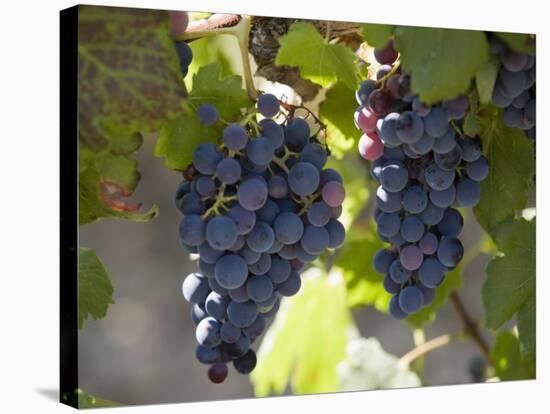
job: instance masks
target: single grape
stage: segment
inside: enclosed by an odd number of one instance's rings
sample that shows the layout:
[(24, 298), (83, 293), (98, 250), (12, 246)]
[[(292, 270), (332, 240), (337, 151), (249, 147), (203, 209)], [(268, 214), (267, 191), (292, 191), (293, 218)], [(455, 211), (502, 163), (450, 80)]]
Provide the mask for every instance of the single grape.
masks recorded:
[(270, 225), (272, 225), (275, 219), (279, 215), (280, 211), (278, 204), (274, 201), (269, 198), (263, 207), (256, 211), (256, 220), (264, 222)]
[(447, 236), (458, 236), (462, 230), (464, 223), (463, 217), (458, 210), (451, 208), (446, 209), (442, 219), (441, 220), (438, 225), (438, 230), (442, 235)]
[(221, 325), (219, 321), (212, 317), (208, 317), (199, 322), (196, 328), (196, 339), (199, 345), (203, 346), (207, 348), (213, 348), (221, 343), (220, 332)]
[(249, 337), (250, 338), (255, 338), (260, 336), (264, 331), (267, 325), (267, 323), (266, 319), (263, 315), (259, 314), (251, 325), (247, 327), (243, 328), (243, 333)]
[(426, 207), (428, 203), (428, 198), (426, 192), (422, 190), (422, 188), (416, 185), (407, 188), (403, 191), (402, 202), (405, 209), (409, 212), (415, 214), (422, 212)]
[(288, 187), (287, 180), (283, 176), (279, 175), (274, 175), (269, 178), (268, 183), (268, 189), (270, 197), (277, 199), (285, 198), (288, 193)]
[(476, 161), (467, 163), (466, 166), (466, 170), (468, 177), (475, 181), (481, 182), (488, 176), (489, 172), (489, 167), (487, 159), (483, 156), (480, 156)]
[(374, 48), (374, 56), (377, 61), (381, 64), (391, 65), (397, 59), (398, 53), (394, 48), (393, 41), (390, 40), (384, 47), (380, 48)]
[(381, 65), (378, 69), (375, 76), (376, 80), (380, 80), (381, 79), (385, 76), (392, 70), (392, 66), (390, 65)]
[(527, 62), (527, 55), (516, 52), (510, 49), (506, 49), (501, 55), (502, 63), (505, 68), (509, 71), (514, 72), (518, 72), (522, 70), (525, 66)]
[(436, 206), (441, 208), (445, 208), (451, 206), (454, 202), (456, 193), (454, 184), (444, 190), (439, 191), (431, 189), (429, 193), (429, 197), (431, 202)]
[(323, 227), (318, 227), (311, 225), (305, 227), (303, 235), (300, 241), (301, 247), (308, 253), (312, 255), (318, 255), (324, 251), (329, 245), (329, 234), (327, 230)]
[(229, 254), (220, 258), (215, 264), (214, 273), (216, 280), (221, 286), (227, 289), (235, 289), (244, 284), (248, 274), (248, 266), (242, 257), (234, 254)]
[(199, 305), (198, 303), (194, 303), (191, 308), (191, 317), (196, 326), (200, 321), (208, 316), (203, 306)]
[(417, 142), (411, 143), (404, 145), (404, 147), (409, 147), (409, 149), (419, 155), (424, 155), (429, 153), (433, 148), (436, 140), (425, 132), (421, 138)]
[(286, 281), (277, 285), (277, 291), (283, 296), (289, 297), (295, 295), (300, 290), (301, 284), (301, 279), (298, 273), (293, 271), (290, 275)]
[(344, 186), (340, 183), (336, 181), (330, 181), (323, 186), (321, 194), (323, 200), (328, 206), (332, 207), (336, 207), (342, 204), (345, 198), (345, 190)]
[(464, 254), (464, 249), (459, 239), (455, 237), (444, 237), (440, 242), (437, 252), (437, 256), (439, 260), (444, 266), (449, 267), (455, 267), (461, 260)]
[(412, 104), (412, 108), (413, 112), (422, 117), (426, 116), (430, 111), (431, 107), (422, 103), (422, 102), (418, 96), (417, 96), (413, 99)]
[(212, 317), (218, 320), (222, 320), (225, 319), (226, 312), (230, 299), (227, 295), (221, 295), (215, 292), (211, 292), (207, 297), (205, 303), (205, 308), (208, 314)]
[(252, 324), (252, 323), (256, 318), (258, 314), (255, 303), (251, 301), (240, 303), (233, 301), (231, 301), (228, 306), (227, 311), (228, 318), (230, 322), (234, 324), (236, 327), (243, 328)]
[(368, 104), (368, 100), (371, 93), (376, 89), (377, 89), (376, 84), (377, 83), (372, 80), (366, 80), (361, 83), (359, 88), (356, 92), (356, 99), (358, 104), (365, 106)]
[(458, 120), (463, 119), (467, 111), (469, 102), (467, 96), (463, 95), (459, 95), (459, 96), (453, 99), (447, 100), (442, 101), (442, 108), (447, 114), (449, 120)]
[(261, 275), (266, 274), (269, 270), (271, 266), (272, 262), (271, 255), (267, 253), (261, 253), (257, 261), (253, 263), (248, 266), (250, 273), (254, 275)]
[(179, 235), (181, 242), (191, 246), (198, 246), (202, 244), (205, 240), (205, 224), (199, 215), (194, 214), (184, 215), (180, 222), (179, 229)]
[(219, 348), (215, 347), (216, 348), (209, 348), (199, 345), (198, 344), (195, 351), (195, 355), (198, 361), (203, 364), (210, 364), (214, 363), (220, 359), (221, 355)]
[(440, 285), (446, 272), (446, 268), (440, 262), (437, 258), (433, 257), (427, 257), (424, 261), (418, 271), (419, 278), (423, 285), (427, 287), (434, 288)]
[(467, 162), (471, 162), (475, 161), (482, 155), (480, 142), (478, 140), (466, 137), (460, 140), (459, 143), (462, 150), (462, 159)]
[(266, 183), (256, 178), (250, 178), (243, 180), (238, 189), (237, 194), (239, 204), (246, 210), (253, 211), (257, 210), (263, 206), (267, 199), (268, 191)]
[(396, 294), (399, 292), (401, 285), (393, 281), (391, 277), (388, 275), (386, 275), (383, 280), (383, 286), (386, 292), (390, 293), (391, 294)]
[(271, 119), (265, 118), (258, 123), (261, 129), (261, 135), (270, 139), (275, 150), (279, 148), (283, 145), (285, 136), (285, 132), (281, 125), (278, 124)]
[(423, 259), (423, 255), (420, 249), (416, 245), (410, 244), (412, 245), (408, 245), (401, 249), (400, 256), (399, 256), (401, 263), (405, 269), (412, 271), (417, 270), (421, 266)]
[(443, 137), (449, 128), (449, 122), (447, 114), (443, 109), (439, 108), (433, 108), (430, 112), (424, 119), (424, 126), (428, 134), (435, 138)]
[(230, 218), (226, 216), (217, 216), (210, 220), (206, 226), (206, 239), (212, 248), (219, 250), (223, 250), (227, 249), (233, 245), (237, 238), (237, 227), (234, 221)]
[(457, 183), (456, 190), (456, 199), (457, 203), (461, 206), (468, 207), (472, 207), (478, 204), (480, 200), (481, 196), (481, 191), (480, 182), (472, 180), (468, 178), (464, 178)]
[(218, 178), (222, 183), (231, 185), (236, 183), (240, 179), (241, 175), (241, 168), (240, 163), (236, 160), (232, 158), (223, 158), (218, 164), (216, 168), (216, 174)]
[(280, 109), (279, 99), (278, 101), (277, 97), (271, 94), (262, 94), (258, 99), (257, 104), (258, 112), (265, 117), (270, 118), (276, 116)]
[(376, 220), (378, 232), (383, 236), (387, 237), (391, 237), (395, 235), (399, 232), (401, 224), (401, 219), (397, 213), (381, 213)]
[(223, 296), (228, 294), (228, 290), (224, 288), (216, 281), (215, 277), (208, 277), (208, 284), (211, 290), (216, 293)]
[(285, 130), (285, 140), (289, 148), (294, 151), (299, 151), (308, 143), (310, 135), (310, 130), (309, 126), (306, 121), (302, 118), (296, 117), (289, 121)]
[(184, 280), (182, 287), (182, 292), (185, 299), (189, 302), (195, 304), (202, 304), (210, 292), (210, 288), (207, 280), (204, 276), (199, 273), (190, 273)]
[(246, 375), (253, 371), (256, 365), (257, 361), (256, 355), (253, 350), (249, 350), (245, 355), (233, 361), (234, 366), (237, 371), (238, 372), (244, 375)]
[(422, 307), (424, 300), (421, 290), (414, 286), (409, 286), (402, 290), (399, 294), (399, 305), (403, 312), (409, 314), (417, 312)]
[(310, 207), (307, 212), (307, 217), (310, 223), (315, 226), (322, 227), (326, 225), (330, 219), (332, 213), (331, 208), (328, 204), (323, 201), (319, 201), (313, 203)]
[(224, 129), (222, 139), (224, 144), (231, 150), (236, 151), (240, 151), (245, 148), (248, 142), (248, 135), (245, 129), (238, 124), (235, 123), (228, 126)]
[(189, 66), (192, 62), (193, 54), (191, 47), (184, 41), (175, 41), (174, 43), (178, 57), (179, 62), (180, 66), (180, 70), (184, 78), (187, 75)]
[(320, 173), (320, 185), (323, 186), (328, 182), (331, 181), (336, 181), (340, 183), (344, 183), (342, 177), (339, 172), (331, 168), (325, 168), (327, 169), (323, 169)]
[(213, 105), (207, 104), (203, 104), (197, 108), (197, 116), (200, 122), (205, 125), (208, 126), (214, 125), (218, 119), (218, 111)]
[(423, 136), (424, 132), (424, 123), (422, 119), (416, 113), (409, 111), (404, 111), (399, 117), (396, 122), (395, 126), (395, 130), (397, 135), (401, 142), (406, 143), (413, 143), (418, 141)]
[(431, 232), (426, 232), (420, 240), (418, 245), (423, 254), (427, 255), (431, 255), (436, 253), (439, 241), (437, 236)]
[(199, 176), (195, 182), (195, 188), (196, 192), (202, 196), (213, 196), (216, 191), (216, 185), (210, 177), (206, 176)]
[(411, 277), (412, 272), (403, 267), (403, 266), (399, 260), (394, 260), (390, 266), (389, 273), (390, 278), (397, 284), (401, 284), (407, 281)]
[(404, 240), (408, 242), (413, 243), (419, 241), (422, 237), (424, 233), (424, 223), (416, 216), (412, 215), (407, 217), (401, 222), (400, 233)]
[(328, 232), (329, 237), (329, 241), (328, 248), (338, 248), (342, 246), (344, 242), (346, 233), (345, 228), (341, 222), (333, 218), (331, 218), (325, 228)]
[(272, 228), (268, 223), (257, 221), (254, 227), (250, 233), (246, 237), (246, 242), (249, 248), (254, 251), (262, 253), (267, 251), (271, 247), (273, 243), (275, 238), (275, 234)]
[(355, 114), (355, 122), (357, 127), (362, 130), (365, 134), (373, 132), (376, 130), (376, 125), (378, 120), (378, 116), (372, 112), (367, 108), (362, 107), (358, 109)]
[(380, 182), (384, 189), (390, 192), (397, 192), (402, 191), (405, 187), (408, 181), (408, 173), (407, 169), (404, 164), (398, 161), (390, 161), (385, 164), (380, 173)]
[(290, 169), (288, 177), (288, 183), (291, 190), (299, 196), (308, 196), (314, 193), (318, 188), (320, 181), (319, 172), (315, 166), (307, 162), (298, 162)]
[(202, 143), (197, 146), (194, 151), (192, 158), (194, 167), (201, 173), (206, 175), (210, 175), (215, 173), (216, 167), (222, 156), (218, 151), (214, 144), (210, 143)]
[(243, 303), (249, 301), (250, 299), (247, 292), (246, 285), (245, 283), (237, 288), (228, 290), (228, 294), (232, 301), (239, 303)]
[(222, 383), (227, 377), (228, 373), (228, 369), (226, 364), (224, 363), (215, 363), (209, 368), (208, 373), (208, 377), (210, 381), (216, 384)]
[(305, 145), (303, 149), (300, 157), (302, 161), (310, 163), (316, 167), (320, 170), (323, 168), (327, 161), (327, 153), (325, 148), (319, 144), (313, 142)]
[(396, 123), (399, 118), (400, 114), (395, 112), (387, 114), (384, 118), (377, 120), (377, 133), (380, 139), (386, 147), (393, 148), (397, 147), (401, 145), (401, 141), (396, 132)]
[(391, 192), (387, 191), (381, 186), (379, 186), (376, 193), (376, 201), (377, 205), (383, 212), (390, 213), (394, 213), (399, 211), (401, 207), (402, 196), (400, 192)]
[(379, 273), (384, 275), (388, 274), (390, 267), (392, 263), (396, 258), (395, 253), (390, 250), (386, 249), (379, 249), (375, 255), (373, 261), (373, 266), (375, 270)]
[(370, 111), (379, 116), (384, 115), (388, 113), (390, 109), (392, 97), (389, 91), (385, 89), (375, 89), (370, 95), (368, 99), (368, 104)]
[(365, 159), (371, 161), (378, 159), (383, 155), (384, 151), (384, 146), (375, 131), (370, 133), (362, 135), (358, 142), (358, 149), (361, 156)]
[(441, 169), (434, 161), (426, 168), (425, 175), (426, 181), (431, 188), (435, 190), (441, 191), (446, 189), (450, 187), (453, 183), (455, 176), (455, 171), (453, 170), (449, 171)]
[(256, 215), (253, 211), (245, 210), (241, 205), (237, 204), (231, 208), (228, 215), (233, 221), (236, 225), (237, 230), (237, 234), (241, 235), (245, 235), (249, 233), (253, 228), (256, 222)]
[(440, 168), (447, 171), (454, 171), (460, 163), (462, 159), (462, 150), (460, 145), (455, 145), (453, 149), (446, 153), (440, 154), (442, 153), (434, 153), (434, 161), (437, 165)]
[(453, 149), (457, 145), (456, 138), (456, 132), (453, 128), (449, 128), (445, 134), (441, 138), (435, 139), (433, 145), (433, 149), (434, 153), (441, 153), (439, 154), (447, 153)]
[(273, 291), (273, 284), (271, 279), (266, 275), (254, 275), (248, 279), (246, 286), (247, 286), (247, 292), (250, 298), (256, 302), (261, 302), (266, 300), (272, 295)]
[(255, 138), (249, 142), (246, 148), (247, 155), (249, 160), (254, 164), (260, 166), (267, 166), (270, 162), (273, 157), (274, 151), (273, 144), (270, 138), (260, 136)]
[(389, 306), (389, 312), (391, 316), (395, 319), (399, 320), (404, 319), (407, 315), (402, 309), (399, 303), (399, 295), (394, 295), (390, 301)]
[(304, 230), (304, 226), (302, 221), (298, 215), (290, 212), (283, 212), (274, 220), (273, 229), (275, 233), (275, 236), (278, 240), (287, 245), (295, 243), (302, 237)]
[(267, 274), (271, 279), (272, 283), (282, 283), (287, 280), (290, 275), (291, 271), (291, 266), (288, 261), (276, 256), (274, 256), (272, 260), (272, 264)]

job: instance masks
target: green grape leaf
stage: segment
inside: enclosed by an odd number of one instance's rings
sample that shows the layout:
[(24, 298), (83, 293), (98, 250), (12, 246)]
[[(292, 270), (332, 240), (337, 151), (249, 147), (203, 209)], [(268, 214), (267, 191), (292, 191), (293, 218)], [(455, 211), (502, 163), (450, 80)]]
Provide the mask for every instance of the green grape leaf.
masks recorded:
[(156, 156), (165, 158), (166, 165), (169, 169), (184, 170), (192, 161), (192, 155), (196, 146), (203, 142), (211, 142), (216, 143), (221, 137), (223, 126), (221, 122), (211, 126), (205, 126), (199, 122), (196, 113), (196, 107), (206, 103), (214, 105), (218, 110), (221, 117), (228, 122), (237, 120), (241, 113), (241, 108), (245, 108), (252, 103), (242, 88), (240, 77), (232, 76), (221, 78), (221, 64), (214, 63), (203, 67), (195, 74), (193, 82), (196, 86), (190, 93), (188, 99), (189, 104), (186, 112), (174, 119), (167, 121), (160, 132), (155, 149)]
[(495, 370), (495, 374), (502, 380), (517, 380), (534, 378), (534, 373), (531, 366), (522, 362), (520, 354), (520, 344), (517, 337), (511, 332), (507, 331), (499, 332), (491, 353), (491, 358)]
[(137, 169), (138, 162), (136, 160), (120, 155), (107, 154), (97, 158), (96, 163), (97, 170), (101, 177), (116, 183), (129, 191), (133, 192), (137, 185), (141, 177)]
[(219, 35), (195, 40), (189, 43), (193, 53), (193, 59), (188, 69), (188, 73), (185, 78), (185, 83), (188, 90), (192, 90), (195, 76), (203, 66), (218, 62), (221, 66), (221, 74), (222, 78), (235, 74), (231, 66), (231, 58), (239, 53), (238, 44), (234, 36), (230, 35)]
[(306, 22), (298, 22), (293, 24), (287, 34), (279, 38), (280, 47), (275, 61), (277, 65), (288, 65), (298, 67), (302, 77), (322, 86), (327, 87), (338, 81), (343, 82), (350, 90), (355, 90), (357, 82), (355, 63), (356, 58), (352, 50), (343, 44), (330, 44), (321, 36), (312, 23)]
[(433, 103), (443, 99), (452, 98), (467, 91), (472, 80), (481, 66), (487, 60), (489, 52), (488, 42), (483, 32), (467, 30), (413, 27), (400, 27), (395, 28), (395, 40), (396, 46), (400, 53), (403, 68), (411, 74), (411, 87), (414, 92), (419, 94), (422, 101), (428, 103)]
[[(372, 263), (373, 258), (377, 251), (385, 247), (385, 245), (377, 236), (372, 225), (365, 227), (360, 223), (354, 223), (352, 232), (346, 243), (342, 248), (335, 264), (336, 270), (340, 272), (346, 283), (347, 301), (349, 307), (358, 306), (371, 305), (381, 312), (387, 312), (389, 302), (391, 295), (386, 292), (383, 286), (383, 276), (377, 273), (374, 269)], [(365, 236), (359, 239), (353, 240), (354, 233), (361, 233)]]
[(436, 317), (436, 311), (440, 308), (448, 303), (449, 295), (455, 290), (461, 288), (463, 283), (461, 266), (458, 267), (446, 274), (443, 283), (437, 287), (434, 301), (428, 306), (422, 308), (421, 310), (414, 314), (407, 316), (406, 320), (413, 328), (421, 328), (426, 324), (434, 321)]
[[(510, 220), (497, 226), (491, 234), (497, 245), (501, 255), (494, 258), (489, 262), (486, 269), (487, 277), (482, 289), (482, 297), (486, 315), (486, 323), (489, 328), (496, 329), (518, 312), (535, 293), (535, 260), (536, 256), (535, 239), (536, 223), (522, 220)], [(534, 301), (532, 306), (524, 312), (534, 312)]]
[(534, 366), (536, 351), (536, 296), (534, 294), (528, 298), (518, 312), (517, 317), (517, 323), (520, 343), (520, 347), (522, 358), (526, 361), (532, 362)]
[(500, 66), (500, 58), (496, 55), (490, 55), (488, 60), (479, 68), (475, 76), (477, 90), (481, 103), (490, 103), (492, 100), (492, 96), (493, 90), (497, 77)]
[(193, 88), (188, 97), (187, 102), (195, 108), (207, 103), (214, 105), (217, 109), (221, 118), (228, 122), (235, 121), (240, 114), (240, 109), (250, 106), (252, 103), (242, 85), (241, 77), (237, 75), (222, 77), (222, 65), (218, 63), (213, 63), (200, 68), (193, 78)]
[(390, 38), (393, 34), (394, 30), (394, 25), (366, 23), (368, 24), (362, 24), (360, 27), (362, 37), (365, 39), (369, 46), (376, 47), (381, 47), (385, 46)]
[(79, 247), (78, 256), (78, 286), (79, 328), (82, 329), (85, 320), (89, 318), (100, 319), (105, 317), (109, 305), (114, 304), (113, 295), (113, 288), (106, 270), (94, 251), (88, 248)]
[(148, 211), (144, 213), (137, 213), (142, 204), (132, 204), (127, 201), (128, 192), (124, 188), (112, 181), (101, 177), (95, 163), (91, 163), (85, 170), (79, 173), (79, 204), (78, 209), (80, 225), (87, 224), (101, 218), (105, 218), (109, 217), (126, 219), (134, 221), (143, 222), (150, 221), (158, 215), (158, 207), (155, 205)]
[(516, 212), (525, 208), (528, 200), (528, 193), (535, 170), (535, 162), (532, 142), (520, 129), (507, 127), (501, 119), (500, 112), (492, 106), (485, 106), (481, 110), (485, 115), (480, 118), (482, 129), (481, 138), (485, 155), (490, 163), (489, 175), (481, 184), (481, 200), (474, 210), (477, 219), (484, 229), (490, 233), (500, 223), (515, 216)]
[[(291, 298), (284, 298), (276, 317), (264, 337), (257, 354), (259, 362), (250, 376), (256, 396), (266, 396), (270, 394), (283, 394), (290, 384), (294, 394), (305, 394), (338, 391), (337, 365), (346, 357), (346, 346), (349, 335), (357, 335), (346, 301), (344, 282), (336, 275), (323, 275), (319, 269), (313, 268), (302, 274), (302, 287), (299, 293)], [(323, 338), (323, 346), (319, 346), (319, 338)]]
[(328, 90), (324, 101), (320, 104), (319, 115), (321, 121), (327, 126), (326, 133), (326, 141), (332, 156), (341, 159), (346, 152), (351, 150), (355, 151), (361, 132), (354, 126), (353, 115), (357, 107), (357, 103), (354, 96), (354, 92), (349, 89), (342, 83), (338, 82)]
[(79, 135), (81, 142), (94, 149), (101, 148), (107, 138), (97, 122), (102, 118), (107, 118), (134, 131), (149, 132), (157, 130), (168, 116), (179, 112), (184, 91), (176, 52), (168, 32), (168, 18), (166, 11), (96, 6), (79, 6), (78, 52), (79, 58), (78, 80), (79, 102)]
[(534, 34), (527, 34), (504, 32), (496, 32), (495, 34), (499, 37), (511, 48), (519, 52), (526, 53), (534, 53), (536, 50), (536, 39)]

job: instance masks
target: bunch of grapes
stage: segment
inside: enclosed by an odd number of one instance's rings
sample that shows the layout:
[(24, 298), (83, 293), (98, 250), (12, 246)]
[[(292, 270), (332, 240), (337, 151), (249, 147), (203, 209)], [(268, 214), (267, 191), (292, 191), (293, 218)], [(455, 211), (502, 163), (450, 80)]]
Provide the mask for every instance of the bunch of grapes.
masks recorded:
[(503, 109), (502, 116), (503, 122), (510, 127), (523, 129), (529, 138), (535, 139), (536, 133), (536, 58), (534, 54), (525, 54), (514, 51), (505, 45), (503, 41), (493, 35), (489, 36), (491, 54), (499, 55), (501, 64), (493, 91), (492, 100), (493, 104)]
[(360, 106), (355, 113), (355, 125), (364, 133), (359, 142), (360, 155), (371, 162), (371, 176), (380, 183), (376, 193), (376, 209), (374, 215), (379, 236), (384, 241), (390, 243), (392, 247), (378, 251), (374, 258), (374, 269), (384, 275), (384, 287), (392, 296), (388, 310), (395, 319), (402, 319), (434, 301), (435, 287), (442, 283), (447, 272), (459, 264), (465, 251), (458, 237), (463, 227), (463, 217), (455, 207), (472, 207), (480, 201), (480, 182), (487, 177), (489, 169), (487, 159), (483, 156), (479, 139), (465, 136), (460, 127), (468, 107), (468, 99), (462, 96), (431, 106), (426, 105), (410, 91), (410, 76), (402, 72), (396, 62), (398, 55), (391, 42), (383, 48), (374, 50), (375, 58), (381, 65), (376, 74), (376, 80), (365, 80), (355, 95)]
[[(308, 123), (302, 117), (286, 117), (282, 124), (271, 119), (282, 111), (278, 99), (271, 94), (262, 94), (258, 100), (257, 110), (264, 118), (258, 123), (253, 120), (248, 125), (232, 124), (223, 129), (222, 144), (202, 143), (195, 148), (192, 163), (184, 173), (185, 180), (178, 186), (175, 198), (177, 208), (184, 214), (179, 227), (180, 242), (188, 252), (197, 254), (199, 271), (188, 275), (183, 282), (183, 295), (192, 305), (192, 318), (196, 325), (196, 357), (202, 363), (211, 365), (208, 374), (212, 382), (221, 383), (228, 374), (227, 363), (231, 361), (239, 373), (248, 375), (256, 366), (256, 356), (250, 345), (264, 332), (268, 318), (277, 312), (281, 297), (295, 295), (301, 287), (300, 271), (327, 249), (333, 249), (342, 245), (345, 237), (344, 226), (338, 221), (345, 195), (341, 174), (325, 166), (328, 156), (326, 148), (311, 135)], [(215, 106), (205, 104), (198, 108), (197, 115), (203, 125), (212, 125), (219, 121)]]

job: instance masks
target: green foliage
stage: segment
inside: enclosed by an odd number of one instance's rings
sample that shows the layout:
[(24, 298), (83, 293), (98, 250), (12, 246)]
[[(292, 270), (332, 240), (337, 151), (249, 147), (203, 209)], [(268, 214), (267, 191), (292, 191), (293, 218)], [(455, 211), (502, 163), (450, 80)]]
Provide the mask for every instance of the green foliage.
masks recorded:
[[(100, 218), (121, 218), (141, 222), (150, 221), (158, 215), (158, 207), (155, 205), (148, 211), (144, 213), (137, 213), (136, 211), (142, 205), (138, 204), (129, 204), (126, 199), (130, 193), (114, 181), (102, 177), (95, 162), (88, 165), (86, 169), (79, 173), (79, 204), (78, 208), (79, 218), (79, 224), (82, 225), (92, 222)], [(99, 157), (96, 161), (102, 171), (117, 177), (118, 182), (124, 181), (123, 174), (126, 174), (126, 180), (135, 180), (131, 174), (136, 170), (129, 167), (135, 167), (134, 163), (125, 166), (107, 158), (116, 156), (106, 155), (108, 156)], [(107, 164), (112, 169), (108, 169), (105, 163), (111, 163)]]
[(385, 24), (376, 24), (369, 23), (360, 25), (361, 33), (362, 37), (367, 41), (368, 45), (375, 47), (381, 47), (385, 46), (390, 38), (393, 34), (394, 30), (394, 26)]
[(522, 362), (520, 354), (520, 345), (517, 337), (512, 332), (504, 331), (499, 333), (497, 337), (491, 353), (491, 358), (495, 370), (495, 374), (502, 380), (517, 380), (534, 378), (534, 365), (530, 364), (526, 364)]
[(536, 223), (522, 220), (510, 220), (497, 226), (491, 234), (501, 254), (490, 261), (486, 268), (487, 279), (482, 288), (482, 297), (486, 315), (486, 323), (489, 328), (497, 329), (506, 321), (510, 319), (517, 313), (520, 327), (520, 341), (522, 345), (522, 353), (526, 359), (533, 359), (535, 348), (535, 261), (536, 257), (535, 238)]
[(319, 115), (320, 119), (327, 127), (327, 144), (333, 156), (339, 159), (348, 151), (352, 151), (356, 149), (357, 143), (361, 134), (354, 125), (352, 114), (356, 111), (357, 103), (354, 97), (354, 92), (341, 82), (338, 82), (328, 90), (325, 100), (320, 104)]
[[(266, 334), (258, 351), (258, 364), (250, 375), (256, 396), (265, 396), (272, 393), (282, 394), (290, 384), (295, 394), (333, 392), (338, 389), (337, 364), (345, 358), (347, 337), (356, 334), (346, 302), (343, 281), (335, 275), (326, 276), (318, 269), (310, 269), (302, 275), (302, 288), (296, 296), (283, 299), (279, 312)], [(322, 338), (322, 346), (319, 346), (319, 338)]]
[(519, 334), (520, 346), (521, 355), (523, 359), (534, 364), (536, 356), (536, 300), (535, 291), (525, 302), (518, 311), (517, 318), (517, 326)]
[(194, 78), (193, 83), (195, 87), (189, 94), (187, 111), (176, 118), (166, 122), (159, 136), (155, 150), (155, 156), (165, 157), (167, 167), (171, 169), (183, 170), (192, 162), (192, 154), (195, 146), (203, 142), (217, 142), (221, 136), (223, 126), (219, 121), (215, 126), (206, 127), (199, 122), (195, 114), (196, 108), (201, 105), (207, 103), (215, 105), (219, 112), (221, 118), (228, 122), (237, 121), (242, 109), (252, 104), (246, 93), (242, 88), (240, 76), (232, 76), (221, 78), (221, 64), (214, 63), (200, 68)]
[(491, 103), (493, 90), (497, 77), (500, 66), (500, 58), (496, 55), (490, 55), (488, 60), (479, 68), (476, 74), (476, 84), (479, 97), (481, 103)]
[(519, 52), (528, 53), (534, 53), (536, 49), (536, 42), (535, 35), (531, 34), (525, 34), (505, 32), (496, 32), (496, 35), (502, 39), (511, 48)]
[(214, 37), (207, 37), (195, 40), (189, 43), (193, 53), (193, 58), (187, 74), (185, 78), (185, 84), (190, 91), (193, 86), (194, 76), (203, 67), (216, 62), (221, 65), (221, 77), (224, 78), (234, 74), (231, 65), (230, 57), (227, 52), (232, 45), (236, 45), (236, 41), (234, 37), (229, 35), (222, 35)]
[[(347, 299), (348, 306), (372, 305), (381, 312), (387, 312), (388, 305), (391, 297), (385, 290), (383, 286), (383, 276), (377, 273), (374, 269), (372, 263), (372, 259), (377, 251), (386, 246), (377, 236), (374, 225), (360, 222), (355, 222), (353, 226), (351, 233), (341, 251), (335, 264), (337, 272), (340, 271), (346, 283)], [(354, 240), (353, 237), (359, 237)]]
[(414, 92), (419, 94), (423, 102), (433, 103), (443, 99), (452, 98), (467, 91), (472, 80), (481, 66), (487, 61), (489, 50), (488, 43), (483, 32), (449, 29), (411, 27), (396, 27), (395, 32), (396, 47), (400, 51), (402, 65), (405, 70), (411, 74), (411, 87)]
[(79, 6), (79, 51), (79, 131), (81, 142), (94, 149), (100, 148), (107, 138), (99, 126), (98, 119), (107, 118), (132, 130), (143, 132), (157, 130), (164, 119), (179, 110), (183, 92), (176, 53), (168, 33), (168, 17), (165, 11), (89, 6)]
[(342, 44), (330, 44), (321, 36), (313, 24), (306, 22), (298, 22), (293, 24), (287, 34), (279, 38), (280, 47), (275, 61), (277, 65), (288, 65), (298, 67), (302, 77), (322, 86), (327, 87), (336, 82), (340, 81), (353, 91), (357, 85), (357, 79), (355, 65), (355, 56), (351, 49)]
[(78, 256), (78, 287), (79, 327), (81, 330), (84, 325), (84, 321), (90, 317), (97, 320), (105, 317), (109, 305), (114, 303), (113, 296), (113, 288), (105, 268), (93, 250), (87, 248), (79, 247)]
[(488, 178), (481, 183), (481, 201), (474, 209), (477, 219), (484, 229), (490, 233), (500, 223), (515, 216), (516, 212), (526, 207), (530, 187), (535, 169), (532, 143), (520, 129), (507, 127), (501, 119), (500, 112), (492, 106), (486, 106), (481, 109), (479, 118), (482, 128), (481, 139), (485, 155), (488, 159), (490, 168)]

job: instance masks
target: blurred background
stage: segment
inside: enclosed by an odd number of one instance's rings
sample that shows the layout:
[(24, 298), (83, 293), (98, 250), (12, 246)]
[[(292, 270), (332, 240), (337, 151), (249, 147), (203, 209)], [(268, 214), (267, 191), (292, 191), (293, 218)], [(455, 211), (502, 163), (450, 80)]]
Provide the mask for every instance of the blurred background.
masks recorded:
[[(113, 284), (115, 304), (110, 306), (106, 317), (100, 321), (88, 320), (79, 332), (79, 386), (88, 393), (125, 404), (149, 404), (243, 398), (254, 397), (253, 388), (247, 376), (240, 375), (231, 369), (228, 379), (221, 385), (212, 384), (206, 376), (207, 367), (197, 361), (194, 354), (195, 346), (194, 326), (190, 318), (190, 307), (181, 295), (181, 285), (185, 276), (197, 268), (179, 244), (177, 232), (180, 216), (173, 204), (173, 195), (181, 174), (165, 169), (164, 159), (153, 157), (154, 137), (148, 136), (136, 156), (142, 178), (132, 199), (143, 202), (144, 209), (156, 203), (160, 208), (160, 215), (148, 224), (108, 218), (80, 228), (80, 245), (92, 248), (106, 267)], [(428, 353), (425, 362), (425, 381), (427, 385), (442, 385), (472, 383), (468, 368), (471, 359), (480, 354), (472, 341), (460, 341)], [(369, 307), (363, 307), (352, 312), (362, 337), (377, 337), (386, 351), (399, 357), (414, 348), (412, 333), (407, 325)], [(489, 257), (481, 254), (463, 271), (464, 285), (460, 291), (461, 297), (472, 317), (479, 319), (482, 315), (480, 290), (484, 279), (484, 268)], [(436, 321), (425, 329), (427, 339), (446, 333), (459, 332), (463, 327), (448, 303), (439, 311)], [(480, 230), (475, 220), (468, 220), (461, 236), (467, 249), (479, 238)], [(260, 340), (253, 345), (255, 349), (261, 344)]]

